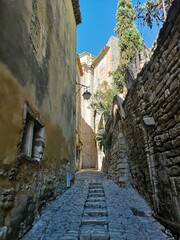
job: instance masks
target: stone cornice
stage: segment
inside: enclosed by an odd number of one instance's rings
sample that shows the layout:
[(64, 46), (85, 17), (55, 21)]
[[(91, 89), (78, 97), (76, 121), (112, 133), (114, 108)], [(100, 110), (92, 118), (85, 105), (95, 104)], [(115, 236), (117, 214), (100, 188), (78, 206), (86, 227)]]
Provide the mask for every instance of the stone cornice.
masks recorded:
[(79, 0), (70, 0), (72, 1), (73, 9), (75, 17), (76, 23), (77, 25), (81, 23), (82, 22), (80, 8), (79, 4)]

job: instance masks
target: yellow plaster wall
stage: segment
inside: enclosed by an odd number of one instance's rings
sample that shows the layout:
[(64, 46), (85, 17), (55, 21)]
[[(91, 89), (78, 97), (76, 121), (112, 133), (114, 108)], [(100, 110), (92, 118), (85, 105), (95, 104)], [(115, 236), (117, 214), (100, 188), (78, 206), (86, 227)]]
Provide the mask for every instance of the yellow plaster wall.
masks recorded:
[[(36, 4), (34, 8), (33, 1), (18, 1), (6, 1), (0, 2), (0, 58), (1, 62), (0, 67), (0, 172), (0, 202), (2, 201), (0, 212), (0, 226), (6, 226), (12, 230), (7, 237), (13, 239), (15, 239), (24, 233), (30, 225), (35, 215), (46, 202), (63, 192), (65, 188), (66, 170), (66, 166), (73, 166), (74, 159), (75, 133), (75, 115), (76, 59), (76, 25), (71, 1), (46, 1), (38, 0), (34, 1)], [(43, 158), (39, 163), (26, 161), (28, 160), (18, 158), (23, 129), (23, 113), (25, 103), (28, 103), (30, 107), (38, 118), (41, 120), (45, 127), (45, 146)], [(10, 201), (4, 198), (9, 194), (11, 194)], [(34, 207), (28, 208), (28, 204)], [(18, 215), (15, 213), (18, 208)], [(12, 221), (15, 217), (16, 221)], [(21, 228), (17, 227), (21, 224)]]

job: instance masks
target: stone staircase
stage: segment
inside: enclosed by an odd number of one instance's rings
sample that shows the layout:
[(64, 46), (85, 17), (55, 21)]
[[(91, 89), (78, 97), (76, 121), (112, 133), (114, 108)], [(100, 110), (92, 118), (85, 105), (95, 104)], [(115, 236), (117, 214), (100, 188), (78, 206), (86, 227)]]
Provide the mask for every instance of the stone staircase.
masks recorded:
[(79, 240), (109, 240), (110, 238), (108, 232), (108, 214), (106, 204), (104, 190), (102, 184), (102, 183), (95, 182), (97, 183), (90, 183), (89, 188), (88, 197), (85, 203), (83, 217), (82, 217), (80, 229), (79, 234)]

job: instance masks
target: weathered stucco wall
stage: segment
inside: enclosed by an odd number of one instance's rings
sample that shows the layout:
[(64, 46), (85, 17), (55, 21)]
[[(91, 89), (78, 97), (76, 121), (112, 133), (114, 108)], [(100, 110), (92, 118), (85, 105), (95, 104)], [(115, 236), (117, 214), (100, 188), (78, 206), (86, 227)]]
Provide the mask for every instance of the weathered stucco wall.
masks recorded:
[(125, 129), (128, 148), (128, 156), (134, 185), (138, 188), (141, 193), (152, 203), (155, 212), (165, 224), (172, 229), (180, 233), (180, 178), (180, 88), (180, 34), (179, 30), (180, 22), (180, 6), (178, 1), (175, 1), (170, 11), (169, 15), (157, 41), (157, 47), (149, 63), (141, 71), (126, 98), (124, 104), (126, 115)]
[[(73, 8), (71, 0), (61, 1), (48, 1), (41, 0), (23, 1), (19, 0), (15, 1), (5, 0), (0, 1), (0, 62), (0, 82), (1, 86), (0, 91), (0, 239), (15, 239), (24, 233), (30, 225), (35, 215), (48, 200), (54, 198), (65, 189), (66, 173), (67, 168), (73, 170), (74, 161), (75, 133), (75, 98), (76, 66), (76, 54), (75, 50), (76, 44), (76, 22), (74, 17)], [(23, 116), (25, 103), (27, 104), (33, 113), (42, 123), (45, 129), (45, 146), (43, 158), (40, 162), (25, 159), (20, 156), (24, 122)]]

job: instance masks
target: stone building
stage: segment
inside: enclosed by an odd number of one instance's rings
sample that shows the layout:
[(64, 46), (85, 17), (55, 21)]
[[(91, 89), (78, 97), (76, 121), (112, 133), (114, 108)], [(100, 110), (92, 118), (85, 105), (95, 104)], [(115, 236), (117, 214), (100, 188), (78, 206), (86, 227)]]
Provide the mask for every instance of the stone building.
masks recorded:
[(35, 0), (19, 1), (1, 0), (0, 5), (0, 85), (1, 83), (0, 92), (0, 239), (16, 239), (23, 234), (31, 225), (35, 215), (39, 213), (42, 207), (46, 202), (60, 194), (66, 189), (66, 171), (69, 177), (74, 173), (75, 143), (75, 100), (76, 78), (76, 25), (80, 23), (81, 19), (78, 0), (54, 1)]
[(76, 58), (77, 60), (77, 64), (76, 81), (76, 170), (80, 170), (82, 165), (82, 129), (82, 124), (81, 107), (81, 100), (82, 102), (81, 95), (81, 91), (80, 93), (81, 87), (81, 82), (82, 82), (81, 78), (82, 78), (84, 74), (82, 68), (82, 66), (80, 60), (78, 53)]
[[(85, 92), (87, 88), (81, 87), (80, 88), (79, 94), (81, 95), (81, 112), (82, 120), (81, 124), (82, 140), (82, 157), (81, 168), (96, 168), (97, 162), (97, 153), (95, 141), (94, 131), (93, 116), (94, 112), (93, 111), (90, 107), (90, 101), (92, 100), (84, 100), (83, 96), (84, 90)], [(93, 61), (95, 58), (92, 54), (85, 52), (79, 55), (79, 56), (83, 71), (83, 75), (81, 79), (81, 84), (87, 86), (89, 91), (93, 94), (94, 84), (93, 86), (94, 80), (94, 70), (91, 66)]]
[[(92, 98), (86, 102), (82, 97), (81, 105), (82, 121), (82, 144), (83, 142), (82, 149), (82, 168), (96, 168), (101, 170), (102, 160), (104, 156), (102, 149), (100, 149), (97, 141), (96, 140), (96, 136), (99, 130), (99, 122), (103, 121), (103, 127), (104, 123), (102, 112), (100, 112), (91, 107), (91, 103), (95, 94), (97, 89), (100, 88), (102, 83), (106, 81), (109, 86), (112, 82), (112, 76), (109, 76), (109, 72), (110, 72), (116, 69), (119, 61), (119, 55), (118, 38), (111, 36), (106, 45), (98, 55), (97, 57), (89, 53), (85, 52), (79, 54), (80, 59), (82, 67), (84, 74), (81, 80), (81, 84), (88, 86), (91, 93), (92, 93)], [(83, 93), (84, 89), (81, 90), (81, 96)]]
[[(113, 110), (110, 124), (106, 127), (109, 134), (111, 133), (111, 143), (109, 148), (103, 165), (104, 171), (108, 172), (115, 181), (120, 184), (124, 173), (129, 178), (123, 178), (124, 184), (131, 182), (152, 206), (156, 218), (168, 228), (180, 235), (180, 101), (180, 60), (179, 42), (180, 36), (179, 28), (180, 24), (180, 8), (179, 1), (175, 0), (170, 10), (166, 21), (160, 32), (157, 42), (157, 46), (149, 62), (143, 68), (137, 77), (123, 102), (120, 100), (116, 107), (117, 97), (114, 99)], [(118, 142), (119, 146), (113, 146), (114, 142)], [(128, 176), (128, 167), (132, 176)]]

